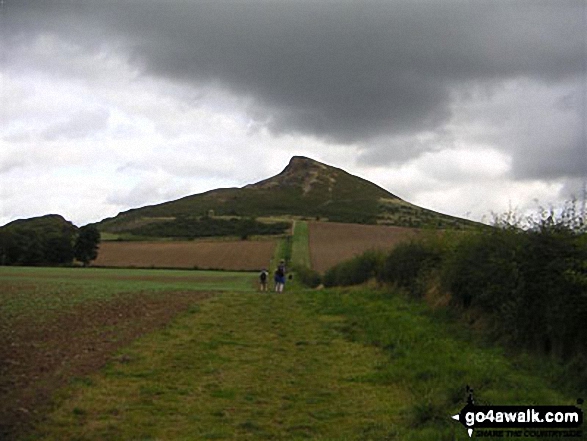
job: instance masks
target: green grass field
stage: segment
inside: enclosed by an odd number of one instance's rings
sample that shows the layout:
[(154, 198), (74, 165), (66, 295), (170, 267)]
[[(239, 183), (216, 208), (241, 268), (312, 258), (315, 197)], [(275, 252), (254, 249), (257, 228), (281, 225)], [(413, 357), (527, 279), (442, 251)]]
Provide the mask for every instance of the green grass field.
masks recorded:
[(241, 291), (252, 291), (255, 287), (256, 275), (244, 272), (194, 271), (168, 270), (103, 269), (83, 268), (44, 268), (22, 267), (0, 267), (0, 319), (6, 323), (12, 318), (27, 316), (39, 318), (85, 302), (94, 302), (107, 301), (117, 296), (143, 292), (148, 293), (194, 290), (195, 291), (216, 291), (220, 290)]
[[(174, 290), (219, 290), (217, 295), (193, 304), (162, 329), (149, 333), (112, 355), (106, 367), (86, 377), (79, 378), (57, 393), (52, 410), (27, 439), (63, 440), (151, 439), (170, 440), (214, 439), (421, 440), (469, 440), (464, 428), (449, 417), (465, 406), (465, 385), (474, 387), (478, 404), (574, 404), (575, 397), (568, 397), (553, 389), (543, 374), (505, 356), (499, 348), (482, 348), (457, 324), (419, 304), (392, 293), (365, 288), (321, 290), (290, 290), (283, 294), (254, 292), (255, 275), (244, 273), (219, 273), (182, 271), (0, 268), (0, 281), (4, 294), (0, 299), (2, 314), (51, 314), (76, 302), (104, 301), (130, 291), (139, 296), (169, 295)], [(45, 297), (41, 305), (26, 299)]]

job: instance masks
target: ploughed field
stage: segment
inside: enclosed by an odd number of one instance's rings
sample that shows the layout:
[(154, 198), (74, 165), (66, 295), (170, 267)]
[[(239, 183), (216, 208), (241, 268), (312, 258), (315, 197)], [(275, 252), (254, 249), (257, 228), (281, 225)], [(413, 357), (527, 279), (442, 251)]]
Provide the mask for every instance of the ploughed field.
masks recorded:
[[(276, 251), (278, 240), (213, 240), (179, 241), (106, 241), (100, 244), (98, 257), (92, 264), (92, 266), (122, 268), (167, 268), (216, 269), (234, 271), (255, 271), (268, 267)], [(329, 222), (307, 222), (308, 227), (306, 235), (298, 240), (306, 243), (309, 248), (311, 268), (321, 273), (341, 262), (372, 249), (391, 249), (399, 243), (413, 238), (420, 230), (412, 228), (375, 225), (366, 225)]]
[(163, 326), (179, 313), (190, 309), (219, 289), (245, 291), (254, 288), (256, 277), (248, 273), (210, 272), (200, 271), (79, 269), (0, 267), (0, 388), (0, 439), (10, 439), (27, 428), (30, 423), (42, 416), (56, 391), (76, 378), (80, 378), (100, 368), (115, 351), (141, 336)]
[(417, 234), (418, 230), (413, 228), (386, 226), (350, 224), (327, 222), (309, 222), (309, 245), (312, 269), (322, 273), (337, 264), (371, 249), (391, 249), (399, 243), (411, 239)]
[(187, 268), (232, 270), (236, 271), (259, 270), (268, 266), (276, 246), (276, 240), (257, 240), (255, 241), (181, 241), (167, 242), (163, 241), (143, 242), (103, 242), (100, 246), (98, 257), (93, 263), (94, 266), (114, 267), (160, 268)]

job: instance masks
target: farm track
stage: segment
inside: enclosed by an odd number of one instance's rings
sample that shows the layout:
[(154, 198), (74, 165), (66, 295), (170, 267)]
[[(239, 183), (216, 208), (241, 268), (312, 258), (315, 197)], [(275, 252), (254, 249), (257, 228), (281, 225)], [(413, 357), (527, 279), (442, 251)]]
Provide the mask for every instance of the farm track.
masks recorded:
[(168, 296), (162, 291), (155, 296), (151, 293), (138, 293), (117, 297), (107, 302), (88, 302), (56, 315), (34, 327), (26, 320), (16, 320), (8, 327), (0, 327), (0, 375), (0, 439), (15, 439), (30, 429), (32, 424), (40, 418), (50, 406), (54, 393), (74, 379), (82, 377), (102, 367), (112, 356), (114, 352), (140, 336), (162, 327), (178, 314), (196, 302), (208, 298), (212, 294), (200, 292), (175, 292)]

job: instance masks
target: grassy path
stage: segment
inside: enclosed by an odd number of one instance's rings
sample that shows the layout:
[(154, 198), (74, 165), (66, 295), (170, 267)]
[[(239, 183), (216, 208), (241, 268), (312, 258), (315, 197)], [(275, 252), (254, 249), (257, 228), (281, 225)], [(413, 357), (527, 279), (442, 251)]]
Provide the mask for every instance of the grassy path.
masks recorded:
[(498, 350), (477, 347), (454, 334), (454, 329), (426, 312), (424, 307), (384, 293), (358, 289), (315, 292), (289, 292), (285, 295), (250, 293), (222, 293), (194, 306), (164, 330), (142, 338), (119, 354), (103, 371), (80, 382), (62, 394), (61, 403), (37, 432), (35, 439), (85, 439), (89, 440), (130, 439), (193, 440), (213, 439), (420, 440), (469, 440), (463, 427), (449, 418), (464, 406), (464, 385), (475, 386), (478, 403), (521, 404), (570, 404), (568, 397), (563, 397), (521, 366), (515, 366)]
[(211, 299), (201, 305), (199, 310), (181, 318), (165, 331), (140, 340), (101, 373), (75, 389), (73, 394), (53, 415), (42, 431), (47, 439), (254, 439), (383, 439), (393, 433), (401, 408), (407, 402), (407, 392), (395, 385), (382, 386), (359, 380), (373, 373), (386, 358), (380, 350), (346, 340), (337, 330), (341, 325), (341, 317), (311, 313), (302, 296), (224, 294)]
[(309, 244), (309, 240), (308, 223), (305, 221), (294, 221), (292, 244), (291, 263), (294, 265), (311, 268), (311, 264)]

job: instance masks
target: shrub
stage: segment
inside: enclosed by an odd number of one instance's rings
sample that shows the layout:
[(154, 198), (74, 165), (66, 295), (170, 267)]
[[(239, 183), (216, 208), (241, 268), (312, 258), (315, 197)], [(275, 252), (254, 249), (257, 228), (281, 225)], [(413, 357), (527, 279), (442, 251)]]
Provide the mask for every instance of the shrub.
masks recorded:
[(424, 294), (424, 282), (430, 271), (439, 267), (442, 261), (444, 251), (440, 241), (432, 240), (426, 241), (413, 241), (400, 244), (391, 251), (385, 258), (377, 279), (384, 283), (390, 283), (406, 289), (415, 296), (420, 297)]
[(443, 268), (443, 278), (445, 286), (451, 293), (455, 304), (466, 308), (470, 306), (479, 306), (488, 311), (497, 311), (502, 303), (511, 297), (519, 287), (519, 271), (524, 257), (523, 253), (525, 236), (509, 230), (497, 231), (492, 232), (471, 234), (461, 240), (451, 255), (447, 258)]
[(377, 276), (380, 270), (384, 254), (380, 251), (372, 250), (366, 252), (347, 261), (341, 263), (327, 270), (323, 278), (324, 285), (328, 287), (333, 286), (346, 286), (360, 284), (365, 282), (372, 278)]
[(543, 210), (538, 217), (529, 217), (520, 225), (520, 219), (512, 215), (503, 216), (491, 232), (470, 235), (460, 242), (443, 266), (442, 278), (453, 297), (454, 304), (464, 308), (475, 307), (492, 322), (494, 334), (512, 345), (551, 355), (557, 359), (568, 360), (578, 353), (586, 354), (587, 292), (587, 241), (582, 220), (573, 218), (575, 211), (549, 212)]
[(319, 273), (305, 266), (294, 266), (292, 271), (297, 279), (305, 286), (311, 288), (315, 288), (319, 286), (322, 281)]

